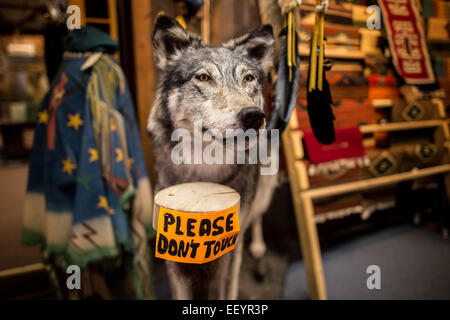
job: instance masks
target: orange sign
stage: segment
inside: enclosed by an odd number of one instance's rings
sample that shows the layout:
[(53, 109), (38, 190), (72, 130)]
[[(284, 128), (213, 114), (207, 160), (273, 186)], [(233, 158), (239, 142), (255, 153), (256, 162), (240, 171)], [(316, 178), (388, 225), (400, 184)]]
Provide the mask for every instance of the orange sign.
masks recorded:
[(202, 264), (216, 259), (226, 253), (234, 249), (240, 229), (238, 213), (238, 204), (228, 209), (219, 212), (203, 213), (187, 213), (160, 207), (158, 222), (155, 256), (164, 259), (184, 263)]

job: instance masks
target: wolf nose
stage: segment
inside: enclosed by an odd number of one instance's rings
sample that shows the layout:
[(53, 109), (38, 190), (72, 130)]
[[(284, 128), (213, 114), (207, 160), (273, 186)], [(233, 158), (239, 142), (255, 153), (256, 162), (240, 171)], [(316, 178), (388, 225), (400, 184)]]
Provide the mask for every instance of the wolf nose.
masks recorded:
[(241, 109), (237, 116), (239, 116), (238, 117), (242, 123), (245, 130), (250, 129), (259, 129), (262, 125), (264, 121), (265, 117), (265, 113), (260, 109), (256, 107), (246, 107), (242, 109)]

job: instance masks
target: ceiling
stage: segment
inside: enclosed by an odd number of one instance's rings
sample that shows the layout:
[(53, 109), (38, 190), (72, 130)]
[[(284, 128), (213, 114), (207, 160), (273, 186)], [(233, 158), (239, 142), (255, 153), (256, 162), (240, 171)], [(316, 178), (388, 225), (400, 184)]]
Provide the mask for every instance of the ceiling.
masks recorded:
[(7, 34), (16, 32), (23, 33), (40, 33), (44, 25), (44, 16), (47, 11), (47, 4), (50, 2), (63, 8), (66, 8), (66, 0), (0, 0), (0, 33)]

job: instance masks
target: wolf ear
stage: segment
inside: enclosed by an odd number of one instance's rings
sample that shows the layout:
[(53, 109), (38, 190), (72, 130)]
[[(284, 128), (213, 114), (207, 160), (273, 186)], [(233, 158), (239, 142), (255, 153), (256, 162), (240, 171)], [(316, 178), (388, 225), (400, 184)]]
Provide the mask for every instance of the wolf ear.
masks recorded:
[(272, 27), (271, 25), (265, 25), (251, 33), (245, 35), (231, 40), (223, 44), (223, 46), (242, 54), (262, 67), (265, 73), (268, 72), (273, 64), (274, 44), (274, 39)]
[(164, 69), (170, 59), (189, 47), (199, 48), (203, 45), (201, 37), (184, 30), (182, 26), (174, 19), (164, 15), (160, 15), (156, 20), (152, 36), (152, 42), (154, 50), (153, 53), (157, 64), (159, 68)]

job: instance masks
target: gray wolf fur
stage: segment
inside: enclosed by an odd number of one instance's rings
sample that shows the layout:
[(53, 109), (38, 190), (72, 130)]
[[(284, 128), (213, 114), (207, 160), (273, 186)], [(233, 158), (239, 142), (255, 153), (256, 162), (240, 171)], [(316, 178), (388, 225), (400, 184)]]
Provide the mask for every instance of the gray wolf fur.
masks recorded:
[(185, 164), (175, 165), (170, 161), (171, 150), (175, 143), (170, 140), (173, 129), (182, 128), (192, 131), (194, 121), (201, 120), (205, 130), (216, 129), (223, 132), (227, 129), (265, 128), (263, 86), (265, 76), (272, 65), (274, 46), (272, 27), (266, 25), (253, 32), (227, 42), (221, 46), (213, 48), (204, 44), (199, 36), (186, 31), (173, 19), (166, 16), (159, 16), (156, 21), (152, 38), (155, 62), (162, 72), (157, 93), (148, 122), (148, 131), (151, 137), (157, 175), (156, 192), (164, 188), (181, 183), (200, 181), (214, 182), (232, 187), (241, 195), (241, 210), (239, 214), (241, 233), (235, 250), (210, 263), (199, 265), (166, 262), (173, 297), (179, 299), (204, 299), (208, 298), (237, 299), (239, 272), (241, 264), (245, 230), (252, 226), (253, 241), (250, 248), (254, 256), (263, 257), (265, 250), (261, 228), (261, 215), (266, 211), (277, 183), (277, 176), (260, 176), (259, 165), (249, 164)]

